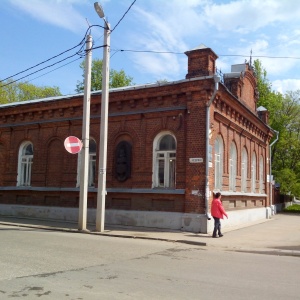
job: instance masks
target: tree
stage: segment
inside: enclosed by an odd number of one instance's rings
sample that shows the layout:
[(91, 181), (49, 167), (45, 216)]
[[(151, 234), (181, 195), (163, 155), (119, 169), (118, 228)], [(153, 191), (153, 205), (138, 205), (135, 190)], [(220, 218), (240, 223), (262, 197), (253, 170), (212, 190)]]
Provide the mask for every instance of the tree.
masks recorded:
[(285, 194), (299, 195), (300, 189), (300, 104), (300, 91), (290, 91), (283, 95), (272, 91), (272, 87), (267, 78), (267, 72), (262, 66), (259, 60), (255, 60), (254, 67), (257, 77), (259, 95), (258, 106), (261, 105), (268, 109), (270, 116), (270, 127), (280, 132), (279, 133), (279, 139), (277, 143), (272, 146), (272, 167), (276, 181), (280, 183), (281, 186), (280, 191)]
[[(132, 80), (134, 79), (126, 74), (122, 69), (119, 71), (113, 70), (115, 69), (110, 69), (109, 87), (114, 88), (132, 85), (133, 84)], [(102, 68), (103, 64), (102, 60), (98, 59), (96, 59), (92, 61), (91, 79), (91, 89), (92, 91), (101, 90), (102, 88)], [(83, 79), (82, 81), (78, 81), (75, 91), (78, 93), (85, 91), (84, 90), (85, 64), (84, 60), (80, 65), (80, 67), (83, 71), (83, 76), (82, 74)]]
[(295, 173), (291, 170), (287, 168), (285, 168), (279, 171), (275, 171), (274, 173), (276, 177), (276, 181), (280, 182), (280, 192), (283, 194), (294, 194), (294, 188), (298, 189), (297, 188), (297, 177)]
[(257, 85), (259, 93), (259, 99), (257, 105), (258, 107), (261, 106), (265, 107), (269, 112), (269, 121), (272, 128), (276, 130), (280, 129), (273, 123), (277, 121), (276, 113), (280, 110), (283, 103), (283, 94), (272, 91), (272, 86), (267, 77), (267, 71), (263, 67), (259, 60), (254, 60), (254, 69), (256, 74), (257, 80)]
[(22, 101), (31, 100), (50, 97), (55, 96), (60, 96), (61, 94), (59, 88), (57, 87), (41, 86), (43, 87), (36, 86), (32, 84), (22, 82), (16, 83), (12, 79), (8, 81), (1, 82), (0, 89), (0, 103), (2, 104)]
[(155, 82), (158, 84), (164, 84), (168, 83), (168, 80), (166, 79), (160, 79)]

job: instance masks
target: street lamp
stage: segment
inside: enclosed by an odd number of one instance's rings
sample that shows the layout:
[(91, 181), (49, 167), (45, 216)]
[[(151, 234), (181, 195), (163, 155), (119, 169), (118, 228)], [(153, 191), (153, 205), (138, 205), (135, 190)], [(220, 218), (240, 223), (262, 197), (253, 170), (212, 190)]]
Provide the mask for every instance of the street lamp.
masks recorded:
[(108, 124), (108, 115), (109, 93), (109, 63), (110, 41), (110, 26), (105, 17), (104, 12), (101, 6), (98, 2), (94, 2), (94, 7), (96, 11), (100, 18), (104, 19), (105, 24), (104, 31), (103, 61), (102, 80), (101, 112), (100, 131), (99, 159), (98, 182), (97, 204), (96, 219), (96, 231), (103, 232), (104, 230), (105, 208), (106, 186), (106, 177), (107, 155), (107, 146)]

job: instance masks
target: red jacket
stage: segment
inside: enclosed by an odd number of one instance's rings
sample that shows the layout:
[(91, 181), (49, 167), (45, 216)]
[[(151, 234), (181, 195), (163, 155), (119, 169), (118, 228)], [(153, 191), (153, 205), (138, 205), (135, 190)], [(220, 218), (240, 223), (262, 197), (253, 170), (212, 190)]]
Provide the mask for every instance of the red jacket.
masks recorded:
[(211, 206), (211, 215), (214, 217), (218, 218), (223, 219), (223, 215), (226, 215), (224, 216), (228, 217), (226, 212), (225, 211), (221, 202), (220, 199), (216, 198), (214, 199), (213, 200)]

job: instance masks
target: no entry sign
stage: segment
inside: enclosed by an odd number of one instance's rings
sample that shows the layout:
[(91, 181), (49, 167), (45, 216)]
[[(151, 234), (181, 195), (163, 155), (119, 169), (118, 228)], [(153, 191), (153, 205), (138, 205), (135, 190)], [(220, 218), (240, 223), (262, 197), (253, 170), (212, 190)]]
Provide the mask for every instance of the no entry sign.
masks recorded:
[(64, 142), (65, 149), (70, 153), (72, 154), (76, 154), (81, 151), (82, 147), (82, 143), (81, 140), (74, 136), (70, 136), (66, 138)]

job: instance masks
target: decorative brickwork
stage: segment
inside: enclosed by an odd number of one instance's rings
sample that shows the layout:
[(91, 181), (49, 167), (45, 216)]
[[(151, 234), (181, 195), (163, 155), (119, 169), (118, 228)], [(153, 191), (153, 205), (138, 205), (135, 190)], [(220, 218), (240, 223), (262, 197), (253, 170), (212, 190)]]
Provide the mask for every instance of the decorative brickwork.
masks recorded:
[[(188, 71), (186, 79), (177, 82), (124, 88), (109, 91), (109, 108), (107, 180), (108, 193), (106, 204), (107, 209), (180, 212), (203, 214), (205, 210), (206, 150), (206, 109), (215, 87), (214, 75), (217, 56), (212, 50), (203, 46), (187, 52), (188, 60)], [(63, 145), (65, 138), (71, 135), (81, 138), (83, 95), (73, 96), (52, 98), (0, 106), (0, 203), (9, 204), (73, 207), (78, 207), (79, 189), (76, 185), (78, 156), (67, 153)], [(269, 127), (262, 121), (267, 121), (267, 117), (259, 118), (256, 109), (256, 80), (250, 66), (246, 64), (242, 72), (236, 77), (225, 77), (224, 84), (220, 83), (218, 90), (210, 108), (209, 141), (211, 152), (209, 171), (209, 183), (210, 197), (215, 185), (215, 156), (214, 147), (216, 138), (221, 137), (223, 143), (222, 188), (224, 205), (228, 211), (268, 206), (268, 185), (266, 180), (268, 172), (268, 146), (272, 133)], [(153, 144), (155, 139), (161, 132), (166, 132), (175, 137), (176, 145), (175, 188), (155, 188), (154, 183), (156, 158)], [(31, 173), (31, 183), (29, 187), (17, 186), (20, 146), (26, 141), (32, 142), (34, 154)], [(99, 142), (101, 92), (93, 92), (91, 99), (90, 137), (94, 139), (98, 148)], [(129, 172), (122, 178), (122, 166), (119, 166), (119, 178), (116, 174), (117, 159), (116, 150), (121, 141), (130, 146)], [(236, 192), (229, 191), (230, 166), (229, 151), (232, 141), (237, 147)], [(248, 160), (246, 182), (247, 191), (244, 195), (241, 191), (242, 181), (242, 149), (246, 149)], [(95, 188), (90, 188), (89, 192), (88, 207), (95, 208), (97, 192)], [(257, 157), (254, 193), (250, 192), (253, 184), (251, 166), (253, 153)], [(191, 162), (189, 158), (197, 158), (196, 163)], [(263, 170), (260, 169), (260, 158), (263, 163)], [(96, 170), (98, 167), (98, 152), (97, 154)], [(98, 179), (96, 174), (94, 187)], [(260, 114), (267, 116), (267, 111)]]

